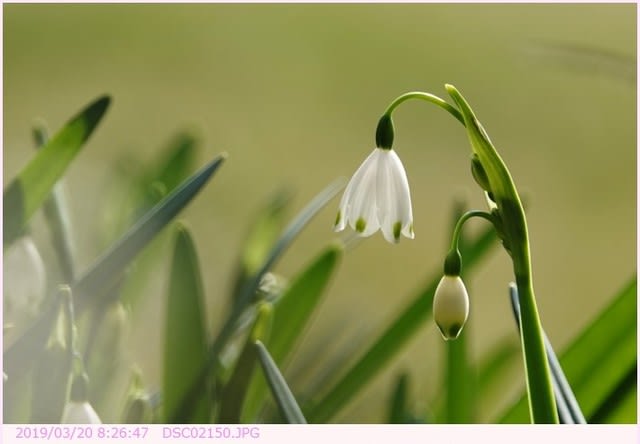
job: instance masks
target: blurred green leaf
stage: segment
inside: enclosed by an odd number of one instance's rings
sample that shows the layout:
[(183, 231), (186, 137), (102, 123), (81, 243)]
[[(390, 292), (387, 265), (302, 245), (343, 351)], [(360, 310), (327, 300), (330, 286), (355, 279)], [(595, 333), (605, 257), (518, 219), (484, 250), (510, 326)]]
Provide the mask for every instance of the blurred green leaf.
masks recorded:
[(88, 106), (75, 116), (57, 133), (53, 137), (21, 171), (18, 175), (5, 189), (3, 197), (3, 212), (4, 216), (3, 243), (5, 249), (14, 241), (18, 238), (32, 216), (45, 200), (58, 180), (87, 140), (103, 116), (111, 100), (109, 96), (102, 96)]
[(172, 191), (176, 187), (186, 178), (191, 171), (194, 165), (197, 145), (197, 139), (190, 133), (184, 132), (177, 135), (171, 140), (157, 164), (151, 168), (145, 174), (143, 186), (147, 187), (153, 183), (158, 182), (162, 183), (168, 192)]
[(277, 364), (284, 363), (288, 355), (293, 351), (293, 347), (307, 324), (311, 315), (318, 304), (344, 252), (342, 245), (335, 244), (328, 247), (294, 278), (289, 286), (278, 300), (275, 307), (273, 332), (267, 344), (271, 355)]
[[(53, 188), (50, 195), (46, 199), (43, 205), (43, 211), (50, 233), (52, 242), (56, 255), (62, 277), (63, 282), (70, 283), (75, 280), (75, 269), (73, 255), (73, 248), (69, 215), (66, 203), (66, 198), (63, 178), (61, 178)], [(33, 131), (36, 147), (40, 148), (46, 144), (48, 140), (48, 136), (46, 128), (42, 125), (37, 125)]]
[(277, 366), (262, 343), (260, 341), (256, 341), (255, 345), (258, 351), (258, 356), (266, 378), (270, 388), (282, 415), (289, 424), (305, 424), (307, 423), (298, 404), (281, 374)]
[[(630, 409), (628, 405), (632, 399), (636, 405), (637, 381), (637, 364), (627, 370), (626, 374), (623, 375), (618, 382), (609, 392), (606, 397), (600, 404), (597, 410), (590, 414), (589, 423), (605, 423), (610, 417), (618, 416), (621, 422), (632, 423), (636, 415), (635, 409)], [(626, 420), (622, 415), (623, 407), (627, 412)]]
[(249, 384), (253, 375), (257, 357), (255, 341), (266, 341), (270, 336), (273, 313), (273, 305), (269, 302), (265, 301), (260, 303), (257, 310), (257, 314), (254, 324), (241, 353), (237, 360), (233, 374), (225, 386), (222, 392), (218, 422), (226, 424), (231, 424), (240, 423), (240, 417), (243, 405), (246, 396), (250, 386)]
[(422, 423), (424, 422), (418, 419), (411, 411), (409, 404), (410, 391), (409, 386), (409, 376), (406, 372), (398, 376), (389, 404), (388, 417), (388, 424), (413, 424)]
[(11, 378), (15, 381), (20, 379), (26, 374), (28, 369), (35, 363), (35, 357), (41, 356), (46, 344), (47, 340), (52, 332), (59, 314), (61, 298), (61, 292), (57, 291), (53, 301), (50, 306), (38, 319), (38, 321), (5, 350), (3, 354), (3, 371)]
[(388, 424), (401, 424), (405, 423), (405, 420), (407, 408), (408, 374), (403, 372), (398, 378), (390, 402), (390, 406), (388, 414)]
[[(207, 337), (206, 330), (204, 293), (198, 258), (193, 241), (186, 227), (177, 224), (175, 246), (171, 268), (166, 313), (163, 385), (163, 400), (166, 419), (180, 401), (185, 392), (197, 377), (206, 357)], [(202, 390), (199, 399), (193, 401), (197, 403), (192, 410), (192, 415), (184, 419), (188, 423), (209, 423), (211, 414), (211, 397), (207, 390)]]
[(492, 387), (501, 381), (503, 376), (502, 372), (506, 367), (514, 362), (519, 356), (519, 344), (512, 341), (506, 341), (498, 344), (497, 346), (486, 353), (477, 368), (476, 384), (477, 390), (477, 399), (484, 399), (491, 390)]
[[(565, 374), (573, 389), (577, 399), (588, 422), (591, 422), (591, 417), (604, 405), (636, 365), (637, 359), (637, 310), (636, 303), (637, 281), (636, 276), (621, 290), (607, 307), (586, 327), (561, 356), (560, 361)], [(527, 423), (529, 419), (526, 399), (523, 397), (502, 415), (499, 422), (504, 423)], [(626, 418), (624, 422), (636, 422), (636, 414)], [(600, 410), (601, 414), (604, 418), (607, 413)], [(616, 407), (612, 404), (610, 410)]]
[[(435, 289), (441, 277), (441, 271), (437, 270), (432, 276), (424, 290), (417, 295), (414, 299), (362, 355), (356, 363), (325, 393), (320, 395), (319, 399), (312, 403), (306, 408), (307, 416), (313, 423), (326, 423), (336, 414), (389, 363), (394, 356), (401, 350), (403, 345), (424, 325), (432, 310), (432, 305)], [(487, 228), (480, 236), (470, 241), (468, 247), (461, 251), (466, 272), (471, 271), (495, 243), (496, 237), (493, 228)]]
[(284, 211), (291, 199), (291, 193), (285, 189), (281, 189), (271, 198), (265, 207), (261, 209), (254, 219), (250, 228), (244, 245), (242, 249), (240, 261), (234, 281), (234, 289), (231, 296), (235, 298), (240, 294), (241, 290), (249, 278), (257, 272), (266, 259), (281, 229), (283, 219)]
[[(572, 389), (567, 380), (563, 370), (558, 360), (554, 350), (544, 331), (543, 336), (546, 353), (550, 368), (554, 393), (556, 401), (556, 407), (559, 419), (561, 424), (584, 424), (586, 421)], [(518, 329), (520, 332), (520, 321), (521, 317), (518, 292), (516, 284), (512, 282), (509, 286), (511, 305)]]
[[(153, 208), (141, 219), (82, 275), (72, 287), (74, 298), (74, 306), (77, 316), (90, 307), (99, 307), (107, 301), (100, 300), (103, 294), (115, 294), (109, 292), (118, 282), (129, 263), (148, 243), (158, 233), (191, 201), (227, 157), (223, 155), (216, 158), (209, 164), (182, 183), (183, 184)], [(43, 348), (56, 317), (59, 298), (55, 298), (42, 312), (39, 317), (3, 354), (5, 369), (21, 373), (25, 367)]]
[[(233, 334), (239, 318), (251, 302), (259, 288), (262, 279), (306, 225), (337, 193), (343, 186), (343, 181), (335, 181), (319, 193), (297, 216), (286, 228), (258, 271), (250, 278), (246, 282), (240, 291), (232, 306), (231, 312), (213, 343), (209, 348), (207, 365), (203, 367), (199, 381), (201, 382), (216, 364), (220, 353), (226, 345), (228, 340)], [(198, 393), (198, 383), (194, 385), (172, 417), (173, 422), (182, 422), (181, 418), (190, 410), (190, 398)]]
[[(276, 303), (274, 312), (273, 331), (267, 342), (272, 357), (277, 365), (282, 365), (293, 350), (295, 344), (308, 322), (311, 315), (317, 306), (343, 254), (343, 248), (339, 245), (331, 245), (318, 256), (301, 272), (294, 279)], [(245, 420), (252, 421), (260, 408), (266, 391), (266, 387), (259, 378), (253, 378), (249, 392), (245, 410), (243, 413)]]
[(113, 286), (133, 259), (199, 192), (226, 158), (226, 155), (220, 155), (200, 170), (195, 173), (149, 211), (99, 258), (94, 263), (73, 286), (74, 294), (80, 296), (76, 303), (76, 310), (79, 315), (97, 299), (103, 290)]
[(607, 423), (611, 424), (632, 423), (637, 411), (637, 366), (628, 372), (626, 376), (608, 399), (601, 405), (601, 409), (593, 414), (590, 418), (590, 423)]
[[(172, 191), (193, 171), (197, 142), (194, 136), (188, 133), (181, 133), (174, 137), (163, 152), (159, 161), (154, 165), (145, 169), (133, 178), (128, 180), (129, 185), (127, 192), (131, 199), (130, 206), (134, 211), (124, 213), (121, 221), (114, 225), (130, 224), (132, 213), (138, 215), (142, 211), (146, 211), (161, 200), (168, 193)], [(166, 235), (160, 234), (139, 255), (135, 260), (135, 266), (131, 267), (123, 283), (121, 291), (121, 300), (135, 310), (139, 297), (148, 293), (147, 288), (150, 282), (150, 274), (155, 268), (159, 258), (164, 257), (164, 252), (169, 240)]]
[(445, 385), (446, 393), (443, 419), (445, 423), (452, 424), (468, 424), (473, 422), (475, 390), (474, 391), (475, 379), (475, 375), (468, 361), (467, 340), (467, 335), (464, 330), (455, 341), (447, 341), (445, 344), (446, 349), (445, 372)]

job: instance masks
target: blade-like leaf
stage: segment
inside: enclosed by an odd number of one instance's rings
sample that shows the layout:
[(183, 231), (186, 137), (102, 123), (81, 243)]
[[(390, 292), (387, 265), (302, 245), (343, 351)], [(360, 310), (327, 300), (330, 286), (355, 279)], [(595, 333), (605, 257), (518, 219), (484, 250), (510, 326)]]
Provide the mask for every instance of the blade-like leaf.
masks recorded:
[(103, 116), (111, 100), (109, 96), (103, 96), (92, 103), (74, 117), (57, 133), (53, 137), (21, 171), (18, 175), (5, 189), (3, 197), (3, 210), (4, 218), (3, 241), (4, 248), (8, 247), (19, 236), (31, 217), (49, 195), (53, 187), (87, 140)]
[(269, 386), (281, 412), (286, 421), (291, 424), (305, 424), (307, 423), (298, 404), (275, 363), (264, 346), (260, 341), (256, 341), (255, 345), (258, 351), (259, 359)]
[(134, 257), (190, 202), (206, 183), (226, 158), (225, 154), (216, 157), (213, 161), (186, 180), (170, 194), (150, 210), (101, 257), (84, 274), (73, 286), (74, 294), (80, 296), (76, 304), (77, 313), (81, 313), (88, 307), (95, 297), (99, 296), (102, 290), (109, 287), (118, 279)]
[(261, 280), (265, 273), (271, 269), (287, 248), (307, 224), (335, 195), (343, 186), (342, 181), (338, 181), (331, 184), (319, 194), (305, 207), (285, 230), (260, 268), (242, 289), (234, 305), (234, 309), (229, 317), (227, 322), (214, 343), (212, 350), (220, 350), (232, 332), (237, 318), (250, 302), (258, 289)]
[[(166, 194), (171, 192), (193, 171), (196, 149), (196, 138), (188, 133), (181, 133), (172, 139), (156, 164), (143, 170), (127, 182), (134, 182), (126, 186), (129, 190), (129, 206), (133, 211), (121, 213), (121, 220), (111, 223), (111, 227), (128, 227), (132, 221), (132, 214), (140, 215), (159, 202)], [(150, 273), (157, 267), (158, 259), (162, 257), (168, 242), (167, 236), (160, 234), (150, 244), (135, 260), (135, 266), (130, 269), (124, 280), (120, 295), (121, 300), (135, 310), (142, 296), (149, 293), (147, 290), (150, 282)], [(111, 207), (111, 211), (119, 211)], [(123, 200), (119, 194), (119, 201)]]
[(254, 219), (250, 228), (244, 245), (242, 249), (240, 260), (236, 270), (236, 275), (234, 279), (234, 286), (231, 295), (235, 301), (248, 281), (259, 270), (269, 254), (270, 250), (277, 239), (278, 234), (281, 230), (284, 211), (287, 207), (291, 199), (291, 193), (285, 189), (281, 189), (272, 196), (265, 207), (261, 209)]
[[(566, 351), (560, 355), (560, 363), (587, 420), (591, 423), (591, 418), (606, 401), (624, 379), (630, 370), (636, 365), (637, 359), (636, 333), (637, 323), (636, 293), (637, 281), (635, 276), (631, 281), (612, 301), (572, 342)], [(528, 423), (527, 400), (523, 397), (501, 416), (499, 423)], [(635, 422), (635, 414), (624, 421)]]
[[(163, 398), (165, 414), (172, 411), (198, 375), (206, 357), (207, 338), (206, 333), (204, 293), (198, 258), (193, 241), (186, 227), (179, 224), (176, 229), (176, 239), (171, 268), (167, 303), (165, 337), (163, 387)], [(192, 410), (192, 416), (184, 419), (189, 423), (209, 423), (211, 412), (211, 395), (202, 389), (200, 398), (195, 401), (197, 405)]]
[[(560, 422), (564, 424), (584, 424), (586, 421), (569, 384), (546, 333), (543, 332), (546, 352), (550, 367), (554, 392), (556, 399), (556, 405)], [(511, 283), (509, 287), (511, 305), (518, 330), (520, 330), (520, 310), (517, 287), (515, 283)]]
[(425, 423), (412, 413), (409, 404), (410, 393), (409, 384), (409, 376), (406, 372), (398, 376), (389, 404), (388, 417), (388, 424), (410, 424)]
[[(69, 216), (67, 208), (64, 183), (61, 178), (53, 188), (51, 193), (45, 201), (43, 205), (43, 212), (50, 232), (51, 238), (59, 265), (63, 282), (70, 283), (75, 280), (75, 270), (73, 254), (73, 246), (71, 238), (71, 231)], [(37, 149), (47, 144), (48, 136), (46, 129), (43, 125), (39, 125), (34, 128), (33, 133)]]
[[(183, 184), (153, 208), (101, 257), (80, 277), (72, 287), (76, 313), (79, 315), (101, 297), (107, 291), (113, 288), (130, 262), (179, 212), (185, 206), (192, 200), (226, 158), (225, 154), (214, 159), (211, 163), (182, 183)], [(3, 354), (5, 363), (9, 361), (23, 364), (24, 361), (12, 359), (22, 354), (22, 350), (41, 349), (49, 333), (54, 319), (57, 304), (51, 302), (48, 307), (44, 309), (40, 316), (28, 330), (13, 344)]]
[(241, 353), (237, 360), (233, 374), (224, 388), (221, 397), (219, 416), (219, 423), (231, 424), (240, 423), (240, 418), (241, 412), (250, 384), (254, 371), (257, 356), (255, 344), (256, 341), (266, 341), (270, 336), (273, 313), (273, 307), (270, 302), (264, 301), (259, 304), (256, 317), (254, 324)]
[(274, 314), (274, 327), (271, 337), (268, 342), (270, 353), (274, 360), (279, 364), (283, 363), (306, 325), (313, 311), (317, 306), (343, 254), (343, 249), (341, 245), (331, 245), (324, 251), (295, 278), (277, 302)]
[[(376, 340), (362, 356), (331, 389), (317, 401), (309, 406), (306, 410), (308, 419), (315, 423), (323, 423), (328, 421), (380, 372), (401, 349), (404, 344), (424, 325), (432, 310), (432, 305), (435, 289), (441, 277), (441, 270), (433, 274), (428, 284), (425, 288)], [(465, 260), (465, 268), (467, 272), (471, 271), (495, 243), (496, 237), (493, 228), (489, 228), (477, 238), (469, 242), (468, 248), (461, 252)]]
[(181, 133), (171, 140), (164, 156), (152, 170), (147, 175), (145, 183), (146, 186), (154, 182), (161, 182), (169, 192), (180, 184), (188, 175), (194, 165), (197, 143), (196, 137), (188, 133)]
[[(275, 307), (272, 333), (267, 343), (272, 357), (278, 365), (282, 365), (290, 353), (308, 322), (310, 317), (323, 295), (331, 277), (343, 254), (343, 248), (339, 245), (332, 245), (325, 250), (295, 278), (277, 301)], [(267, 386), (261, 383), (259, 379), (254, 377), (250, 387), (244, 414), (245, 418), (249, 420), (254, 418), (262, 404)]]
[[(203, 380), (216, 363), (220, 352), (233, 334), (238, 320), (252, 300), (258, 289), (263, 276), (269, 271), (305, 226), (337, 193), (343, 186), (343, 181), (339, 180), (331, 184), (315, 197), (298, 215), (285, 230), (258, 271), (251, 278), (246, 281), (232, 307), (231, 311), (218, 335), (209, 349), (207, 365), (202, 369), (200, 381)], [(181, 418), (190, 408), (190, 396), (197, 394), (199, 384), (195, 384), (189, 394), (185, 398), (176, 411), (172, 422), (182, 422)]]
[(477, 399), (484, 400), (488, 398), (493, 388), (501, 382), (503, 377), (503, 372), (517, 361), (519, 350), (519, 344), (511, 340), (501, 342), (485, 354), (477, 367), (476, 377)]

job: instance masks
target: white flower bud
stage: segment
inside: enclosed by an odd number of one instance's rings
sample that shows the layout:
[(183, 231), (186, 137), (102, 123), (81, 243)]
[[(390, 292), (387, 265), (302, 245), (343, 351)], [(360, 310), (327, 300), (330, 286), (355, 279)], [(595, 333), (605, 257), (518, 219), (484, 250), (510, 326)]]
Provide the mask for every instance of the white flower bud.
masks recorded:
[(64, 424), (102, 424), (101, 420), (91, 405), (88, 400), (88, 378), (85, 372), (74, 376), (69, 396), (69, 400), (64, 407), (61, 422)]
[(467, 319), (469, 310), (469, 300), (467, 291), (462, 280), (459, 276), (453, 276), (445, 275), (440, 281), (436, 289), (433, 304), (433, 313), (434, 319), (445, 340), (451, 340), (457, 338), (461, 331)]
[(101, 424), (102, 422), (93, 408), (88, 401), (81, 402), (69, 401), (65, 406), (62, 417), (62, 424)]

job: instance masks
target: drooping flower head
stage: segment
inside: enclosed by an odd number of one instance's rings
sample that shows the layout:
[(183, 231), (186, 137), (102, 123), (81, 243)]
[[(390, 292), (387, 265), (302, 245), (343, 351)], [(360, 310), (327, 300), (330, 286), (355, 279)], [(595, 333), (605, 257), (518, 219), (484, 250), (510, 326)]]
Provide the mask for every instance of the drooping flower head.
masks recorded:
[(412, 210), (409, 186), (405, 169), (398, 155), (393, 149), (375, 148), (358, 169), (349, 182), (342, 198), (334, 227), (335, 231), (341, 231), (348, 225), (362, 236), (370, 236), (380, 228), (386, 240), (392, 243), (398, 243), (401, 234), (408, 238), (414, 238)]
[(385, 113), (379, 121), (376, 131), (376, 147), (358, 169), (349, 182), (341, 201), (334, 227), (335, 231), (341, 231), (348, 225), (362, 236), (368, 236), (381, 229), (386, 240), (392, 243), (399, 242), (401, 234), (408, 238), (414, 238), (411, 199), (408, 181), (404, 166), (396, 152), (392, 149), (394, 134), (393, 124), (390, 113)]

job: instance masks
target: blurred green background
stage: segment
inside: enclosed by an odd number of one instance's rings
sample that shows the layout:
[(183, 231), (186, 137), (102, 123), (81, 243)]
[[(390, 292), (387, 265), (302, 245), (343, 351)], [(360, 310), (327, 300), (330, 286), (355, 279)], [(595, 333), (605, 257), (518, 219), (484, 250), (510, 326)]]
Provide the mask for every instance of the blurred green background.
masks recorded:
[[(217, 329), (230, 290), (231, 274), (250, 221), (272, 193), (284, 185), (296, 191), (291, 216), (335, 177), (349, 177), (373, 147), (376, 121), (391, 100), (405, 91), (422, 90), (446, 97), (443, 85), (451, 82), (467, 97), (510, 169), (527, 203), (535, 286), (542, 323), (556, 350), (561, 350), (636, 271), (636, 6), (631, 4), (583, 5), (380, 4), (42, 5), (4, 5), (4, 186), (34, 154), (31, 129), (37, 118), (43, 118), (54, 132), (85, 104), (104, 92), (115, 100), (104, 121), (66, 174), (80, 272), (102, 251), (104, 194), (113, 186), (114, 172), (125, 158), (151, 164), (179, 131), (194, 131), (201, 142), (198, 166), (224, 150), (230, 157), (213, 181), (182, 215), (192, 230), (202, 264), (212, 331)], [(462, 198), (472, 207), (485, 208), (484, 200), (469, 172), (469, 145), (460, 123), (433, 106), (412, 101), (396, 112), (396, 148), (407, 168), (413, 199), (416, 239), (391, 246), (378, 233), (348, 253), (289, 370), (295, 393), (320, 370), (304, 367), (305, 351), (322, 347), (328, 360), (371, 340), (441, 265), (446, 251), (453, 201)], [(436, 325), (429, 322), (381, 377), (335, 419), (341, 422), (382, 422), (393, 376), (404, 369), (410, 373), (417, 407), (422, 409), (438, 388), (443, 347)], [(466, 330), (474, 359), (507, 336), (517, 340), (506, 287), (512, 276), (507, 254), (496, 248), (490, 259), (467, 279), (471, 297), (470, 325)], [(131, 332), (130, 349), (150, 386), (159, 386), (164, 305), (151, 295), (146, 298)], [(336, 236), (332, 231), (337, 199), (305, 231), (274, 270), (289, 277)], [(158, 266), (152, 283), (160, 293), (166, 281), (166, 266)], [(523, 384), (521, 363), (508, 382), (516, 392)], [(509, 399), (486, 404), (485, 421)]]

